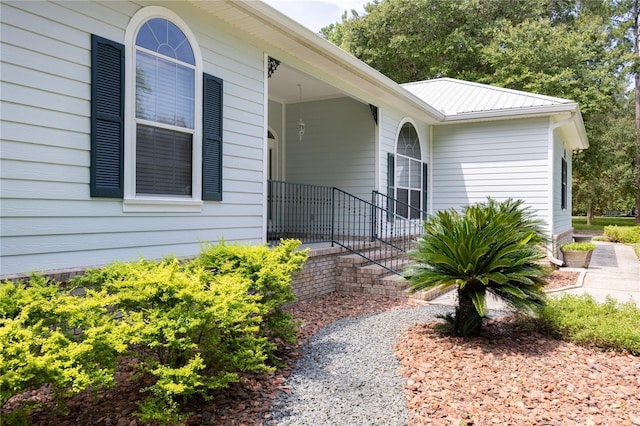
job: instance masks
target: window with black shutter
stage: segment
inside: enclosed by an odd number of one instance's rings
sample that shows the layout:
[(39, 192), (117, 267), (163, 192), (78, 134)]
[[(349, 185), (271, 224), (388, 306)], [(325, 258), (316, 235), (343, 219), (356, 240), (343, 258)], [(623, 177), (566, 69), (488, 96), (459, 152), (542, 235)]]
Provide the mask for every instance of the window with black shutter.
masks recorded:
[[(207, 200), (222, 201), (222, 127), (223, 83), (221, 79), (200, 72), (199, 50), (192, 48), (193, 35), (187, 36), (188, 28), (161, 17), (139, 18), (134, 17), (130, 24), (132, 36), (129, 47), (97, 36), (92, 36), (91, 145), (91, 196), (125, 198), (125, 204), (148, 200), (159, 203), (184, 202)], [(131, 114), (125, 118), (125, 95), (132, 108)], [(125, 75), (132, 75), (131, 80), (125, 83)], [(125, 70), (125, 54), (130, 68)]]

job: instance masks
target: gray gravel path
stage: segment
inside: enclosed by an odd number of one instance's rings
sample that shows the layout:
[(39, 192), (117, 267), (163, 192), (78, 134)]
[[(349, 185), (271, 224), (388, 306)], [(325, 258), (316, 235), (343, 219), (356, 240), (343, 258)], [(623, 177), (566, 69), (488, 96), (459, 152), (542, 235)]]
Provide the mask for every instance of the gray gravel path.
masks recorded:
[(312, 338), (285, 385), (289, 387), (290, 393), (281, 392), (275, 402), (267, 425), (300, 425), (309, 426), (332, 425), (382, 425), (407, 425), (408, 419), (403, 388), (403, 379), (399, 373), (399, 363), (393, 352), (393, 346), (401, 333), (417, 323), (429, 322), (441, 314), (452, 312), (452, 307), (430, 305), (410, 309), (392, 310), (378, 314), (340, 320), (324, 328)]

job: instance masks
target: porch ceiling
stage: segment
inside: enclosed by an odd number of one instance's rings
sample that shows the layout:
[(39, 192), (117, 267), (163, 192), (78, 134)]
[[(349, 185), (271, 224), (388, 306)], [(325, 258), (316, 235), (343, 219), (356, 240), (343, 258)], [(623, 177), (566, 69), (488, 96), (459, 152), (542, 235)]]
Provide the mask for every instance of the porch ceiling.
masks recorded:
[(341, 91), (323, 82), (293, 68), (283, 63), (281, 63), (275, 72), (269, 79), (268, 83), (269, 89), (269, 98), (286, 104), (300, 102), (300, 91), (297, 84), (301, 84), (302, 94), (302, 101), (314, 100), (341, 97), (347, 95)]

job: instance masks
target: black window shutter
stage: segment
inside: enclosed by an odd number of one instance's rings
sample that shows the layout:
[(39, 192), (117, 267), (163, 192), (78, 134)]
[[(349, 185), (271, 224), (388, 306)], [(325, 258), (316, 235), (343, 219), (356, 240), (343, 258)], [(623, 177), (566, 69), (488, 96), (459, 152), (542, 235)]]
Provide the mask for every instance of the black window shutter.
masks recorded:
[(392, 198), (395, 196), (394, 191), (395, 181), (394, 183), (395, 177), (395, 157), (393, 153), (388, 153), (387, 156), (387, 195)]
[[(387, 199), (389, 204), (394, 204), (393, 200), (395, 199), (395, 157), (393, 153), (387, 153), (387, 195), (389, 198)], [(393, 213), (395, 213), (395, 205), (388, 205), (387, 208), (388, 211), (387, 216), (387, 221), (393, 221), (394, 218)]]
[(91, 69), (91, 153), (90, 196), (95, 197), (103, 197), (122, 198), (124, 187), (124, 84), (124, 66), (125, 58), (123, 45), (92, 34)]
[(222, 124), (223, 86), (223, 81), (216, 77), (204, 73), (203, 78), (203, 139), (202, 143), (203, 147), (202, 196), (203, 200), (222, 201), (222, 140), (223, 128)]
[[(428, 164), (423, 162), (422, 166), (423, 170), (422, 171), (423, 175), (422, 190), (423, 195), (422, 208), (423, 211), (427, 211), (428, 207)], [(426, 219), (426, 213), (423, 213), (423, 220)]]
[(567, 162), (565, 158), (561, 158), (561, 209), (567, 209), (567, 197), (568, 199), (567, 190), (567, 178), (568, 180), (567, 171)]

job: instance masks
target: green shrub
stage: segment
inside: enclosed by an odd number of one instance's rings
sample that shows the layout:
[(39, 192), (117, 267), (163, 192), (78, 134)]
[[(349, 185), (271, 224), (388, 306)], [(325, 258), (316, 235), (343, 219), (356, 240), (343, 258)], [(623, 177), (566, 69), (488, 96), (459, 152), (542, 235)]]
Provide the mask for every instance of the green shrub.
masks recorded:
[(142, 260), (130, 263), (113, 263), (103, 268), (91, 270), (69, 281), (77, 297), (60, 288), (61, 284), (34, 276), (29, 285), (7, 282), (0, 284), (0, 403), (12, 396), (49, 382), (64, 396), (92, 387), (108, 386), (114, 382), (116, 360), (121, 353), (138, 360), (141, 371), (155, 379), (145, 390), (149, 394), (140, 406), (140, 418), (146, 422), (176, 423), (182, 420), (181, 404), (190, 397), (198, 395), (208, 399), (212, 390), (222, 388), (239, 379), (239, 373), (244, 371), (261, 372), (274, 370), (269, 359), (276, 359), (277, 339), (295, 340), (296, 324), (282, 310), (282, 305), (295, 299), (291, 286), (291, 274), (302, 266), (307, 257), (306, 251), (298, 251), (299, 241), (283, 241), (283, 245), (270, 249), (266, 246), (206, 245), (201, 256), (192, 261), (182, 262), (173, 257), (158, 261)]
[(126, 349), (126, 331), (119, 326), (109, 309), (113, 299), (93, 294), (74, 296), (60, 289), (60, 284), (34, 275), (29, 284), (7, 281), (0, 284), (0, 402), (4, 403), (9, 397), (46, 384), (52, 384), (59, 397), (77, 393), (89, 387), (101, 387), (113, 384), (117, 355)]
[(179, 401), (197, 394), (205, 397), (209, 391), (227, 386), (230, 382), (237, 381), (239, 371), (268, 371), (269, 367), (264, 363), (270, 346), (267, 340), (258, 336), (259, 325), (261, 321), (258, 297), (248, 293), (249, 282), (230, 275), (213, 275), (203, 269), (180, 263), (175, 257), (160, 262), (142, 260), (136, 263), (116, 263), (95, 271), (89, 271), (75, 283), (96, 286), (116, 298), (115, 306), (121, 314), (121, 321), (129, 327), (131, 355), (139, 359), (141, 370), (153, 376), (156, 381), (146, 389), (152, 395), (142, 403), (142, 421), (179, 421)]
[(115, 298), (114, 306), (121, 317), (120, 321), (128, 327), (131, 355), (139, 359), (141, 369), (155, 378), (154, 383), (146, 389), (151, 394), (141, 405), (141, 417), (143, 421), (177, 422), (181, 420), (180, 403), (197, 394), (206, 399), (212, 390), (223, 388), (239, 379), (238, 373), (243, 371), (262, 372), (274, 370), (267, 360), (275, 358), (276, 344), (274, 337), (295, 339), (296, 327), (291, 318), (282, 312), (281, 305), (296, 299), (291, 287), (291, 273), (300, 268), (307, 254), (296, 250), (300, 243), (296, 241), (289, 241), (270, 250), (267, 246), (205, 245), (200, 256), (192, 261), (182, 262), (175, 258), (168, 258), (162, 261), (141, 260), (136, 263), (115, 263), (101, 269), (89, 271), (83, 276), (76, 278), (73, 284), (98, 289)]
[(290, 343), (296, 342), (296, 326), (292, 319), (291, 315), (282, 311), (282, 306), (295, 300), (295, 295), (291, 287), (292, 273), (300, 269), (308, 256), (307, 251), (299, 251), (300, 242), (296, 240), (282, 240), (280, 245), (270, 248), (265, 245), (257, 245), (249, 246), (237, 244), (232, 245), (223, 243), (216, 245), (208, 244), (204, 246), (199, 257), (195, 260), (194, 264), (203, 267), (214, 274), (231, 275), (238, 276), (250, 281), (249, 293), (260, 297), (260, 312), (265, 320), (260, 325), (260, 334), (271, 339), (278, 338)]
[(458, 294), (458, 303), (453, 317), (445, 317), (455, 334), (465, 336), (478, 335), (484, 318), (487, 312), (485, 299), (488, 292), (499, 298), (515, 309), (532, 313), (538, 305), (544, 305), (546, 296), (542, 289), (549, 271), (540, 261), (544, 256), (539, 246), (544, 240), (540, 222), (534, 218), (533, 212), (523, 206), (523, 200), (498, 202), (489, 198), (487, 202), (467, 206), (462, 214), (453, 209), (438, 212), (424, 222), (425, 233), (418, 240), (418, 247), (410, 256), (416, 261), (405, 269), (404, 274), (410, 284), (411, 291), (435, 288), (445, 289), (455, 287)]
[(640, 309), (633, 302), (619, 303), (611, 298), (607, 298), (605, 303), (597, 304), (592, 296), (586, 294), (581, 296), (565, 295), (559, 298), (549, 298), (547, 305), (540, 310), (538, 322), (542, 329), (557, 337), (583, 345), (622, 351), (628, 351), (636, 355), (640, 355)]
[(640, 226), (620, 226), (613, 225), (609, 226), (604, 226), (604, 235), (609, 241), (614, 242), (618, 242), (628, 244), (640, 243)]
[(595, 249), (596, 245), (592, 243), (586, 242), (575, 242), (571, 243), (563, 244), (560, 246), (561, 250), (570, 251), (590, 251)]

